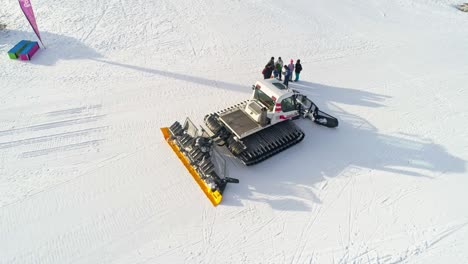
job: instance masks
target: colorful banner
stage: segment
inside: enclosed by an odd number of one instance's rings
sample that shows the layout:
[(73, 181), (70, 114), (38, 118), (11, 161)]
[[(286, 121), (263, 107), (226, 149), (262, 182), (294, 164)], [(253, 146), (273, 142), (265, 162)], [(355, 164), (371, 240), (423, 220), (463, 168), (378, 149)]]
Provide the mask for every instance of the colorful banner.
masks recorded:
[(38, 38), (42, 44), (44, 47), (44, 45), (42, 42), (38, 28), (36, 22), (34, 14), (30, 0), (18, 0), (21, 8), (23, 12), (30, 24)]

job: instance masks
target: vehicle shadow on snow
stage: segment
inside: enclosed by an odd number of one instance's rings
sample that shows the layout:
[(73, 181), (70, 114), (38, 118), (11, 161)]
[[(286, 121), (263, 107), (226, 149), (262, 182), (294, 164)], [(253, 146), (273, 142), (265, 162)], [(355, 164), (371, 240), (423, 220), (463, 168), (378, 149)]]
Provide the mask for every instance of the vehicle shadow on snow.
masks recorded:
[(465, 161), (448, 153), (444, 147), (427, 138), (405, 134), (386, 135), (382, 134), (371, 124), (362, 118), (343, 111), (331, 103), (331, 108), (325, 107), (325, 100), (315, 100), (322, 95), (331, 101), (373, 107), (381, 107), (386, 96), (342, 88), (319, 85), (302, 81), (302, 87), (310, 90), (303, 90), (304, 94), (308, 95), (325, 111), (337, 117), (340, 121), (339, 128), (333, 129), (319, 126), (308, 120), (299, 120), (295, 122), (307, 133), (303, 141), (289, 149), (259, 164), (249, 167), (245, 167), (237, 161), (228, 162), (229, 177), (239, 178), (240, 184), (229, 184), (225, 193), (222, 205), (231, 206), (241, 206), (243, 200), (250, 200), (267, 203), (274, 209), (279, 210), (302, 211), (311, 211), (313, 203), (321, 203), (320, 197), (326, 195), (328, 182), (335, 177), (345, 178), (364, 175), (373, 171), (382, 171), (416, 177), (425, 177), (430, 178), (437, 174), (450, 173), (465, 173)]
[[(88, 59), (93, 58), (99, 58), (103, 56), (92, 48), (89, 47), (79, 40), (75, 38), (49, 32), (45, 31), (41, 31), (41, 36), (46, 46), (44, 50), (41, 44), (41, 49), (35, 54), (33, 59), (28, 63), (39, 65), (51, 66), (56, 64), (60, 60)], [(30, 40), (39, 42), (34, 32), (5, 29), (5, 30), (0, 31), (0, 47), (6, 46), (5, 53), (21, 40)], [(25, 62), (19, 61), (17, 63), (23, 63)]]
[(352, 105), (356, 105), (370, 107), (384, 107), (383, 102), (387, 99), (391, 98), (390, 96), (384, 95), (348, 88), (335, 87), (311, 82), (301, 81), (293, 84), (293, 88), (298, 90), (306, 94), (311, 98), (317, 103), (322, 102), (331, 102), (342, 103)]
[(198, 84), (206, 86), (210, 86), (214, 87), (227, 89), (230, 90), (241, 91), (245, 92), (246, 86), (234, 83), (232, 83), (216, 80), (208, 79), (200, 77), (177, 73), (142, 67), (104, 60), (98, 59), (93, 59), (93, 60), (107, 64), (126, 68), (147, 73), (166, 77)]

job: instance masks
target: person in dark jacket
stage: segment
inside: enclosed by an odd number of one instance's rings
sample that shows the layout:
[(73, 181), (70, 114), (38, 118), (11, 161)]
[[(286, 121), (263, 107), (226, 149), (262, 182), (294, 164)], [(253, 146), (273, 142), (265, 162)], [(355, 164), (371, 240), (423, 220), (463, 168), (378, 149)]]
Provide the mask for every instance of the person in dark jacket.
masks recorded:
[(300, 62), (300, 59), (298, 59), (295, 66), (295, 80), (293, 81), (298, 82), (299, 80), (300, 73), (302, 70), (302, 66)]
[(266, 64), (264, 70), (262, 72), (265, 80), (271, 78), (272, 73), (274, 69), (274, 57), (271, 57), (270, 61)]
[(284, 80), (283, 84), (287, 87), (288, 87), (289, 80), (291, 75), (292, 75), (292, 72), (288, 66), (289, 65), (284, 65)]

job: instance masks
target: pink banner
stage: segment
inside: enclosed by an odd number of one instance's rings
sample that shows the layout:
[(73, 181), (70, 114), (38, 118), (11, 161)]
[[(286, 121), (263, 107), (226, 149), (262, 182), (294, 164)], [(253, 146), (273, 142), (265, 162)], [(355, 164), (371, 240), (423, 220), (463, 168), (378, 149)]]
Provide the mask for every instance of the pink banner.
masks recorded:
[(42, 44), (44, 47), (44, 45), (42, 42), (38, 28), (36, 22), (34, 14), (30, 0), (18, 0), (21, 8), (23, 12), (30, 24), (38, 38)]

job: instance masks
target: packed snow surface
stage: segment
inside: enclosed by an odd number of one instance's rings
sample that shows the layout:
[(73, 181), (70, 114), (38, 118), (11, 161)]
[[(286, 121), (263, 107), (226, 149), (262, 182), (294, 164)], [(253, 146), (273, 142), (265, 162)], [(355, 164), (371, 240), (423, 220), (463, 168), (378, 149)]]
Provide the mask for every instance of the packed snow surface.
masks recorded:
[[(446, 0), (234, 1), (132, 0), (86, 1), (36, 0), (32, 2), (45, 49), (40, 49), (30, 62), (10, 60), (6, 52), (22, 39), (37, 40), (15, 0), (2, 1), (0, 23), (7, 25), (0, 35), (0, 263), (404, 263), (468, 263), (468, 128), (468, 15), (455, 7), (459, 2)], [(253, 83), (260, 78), (263, 67), (272, 56), (303, 61), (301, 81), (290, 85), (307, 95), (322, 109), (340, 119), (340, 127), (333, 129), (318, 126), (307, 120), (296, 121), (307, 135), (301, 143), (258, 165), (246, 167), (226, 156), (228, 176), (240, 179), (240, 183), (228, 185), (221, 205), (214, 208), (163, 139), (160, 128), (189, 117), (197, 124), (202, 124), (204, 115), (248, 99)]]

